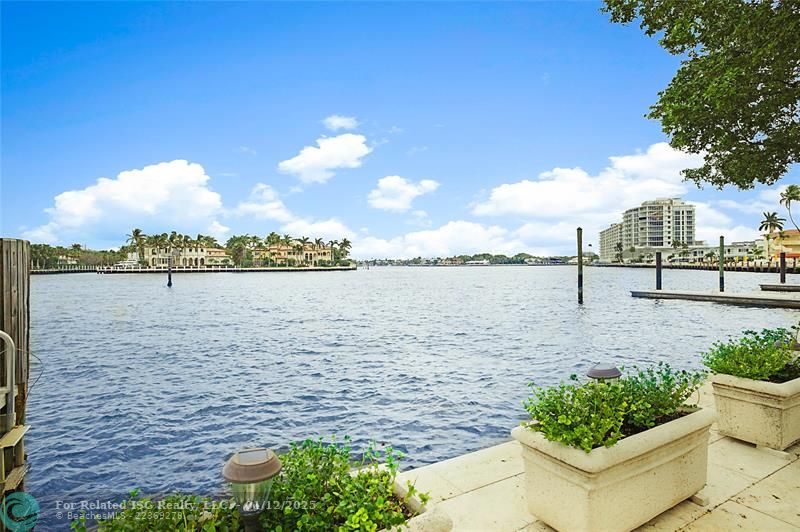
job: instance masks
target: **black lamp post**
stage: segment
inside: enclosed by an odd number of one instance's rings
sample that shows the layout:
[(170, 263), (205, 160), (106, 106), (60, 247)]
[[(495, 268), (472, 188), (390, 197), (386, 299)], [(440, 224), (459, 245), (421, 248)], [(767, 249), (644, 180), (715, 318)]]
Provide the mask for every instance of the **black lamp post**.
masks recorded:
[(230, 483), (233, 496), (236, 503), (239, 507), (247, 532), (260, 532), (262, 528), (259, 519), (262, 512), (266, 508), (274, 478), (279, 474), (282, 466), (280, 461), (272, 450), (265, 448), (253, 448), (236, 451), (224, 465), (222, 472), (224, 479)]

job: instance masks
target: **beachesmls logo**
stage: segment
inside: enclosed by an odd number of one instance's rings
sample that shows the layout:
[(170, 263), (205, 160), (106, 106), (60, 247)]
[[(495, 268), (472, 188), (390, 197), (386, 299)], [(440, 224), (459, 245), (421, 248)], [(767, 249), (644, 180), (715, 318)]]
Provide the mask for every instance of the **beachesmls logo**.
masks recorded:
[(0, 520), (8, 531), (15, 532), (26, 532), (33, 529), (38, 519), (40, 510), (39, 505), (35, 498), (27, 493), (23, 492), (15, 492), (7, 495), (2, 502), (2, 512), (0, 512)]

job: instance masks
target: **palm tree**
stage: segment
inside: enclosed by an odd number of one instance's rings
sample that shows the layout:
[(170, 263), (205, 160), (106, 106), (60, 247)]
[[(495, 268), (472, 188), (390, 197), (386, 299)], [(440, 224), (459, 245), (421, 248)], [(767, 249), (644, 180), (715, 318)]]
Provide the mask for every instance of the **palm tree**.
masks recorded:
[(337, 259), (336, 254), (337, 249), (336, 248), (339, 244), (337, 240), (329, 240), (328, 244), (331, 250), (331, 265), (335, 264)]
[(303, 249), (303, 245), (298, 242), (299, 243), (296, 243), (292, 246), (296, 256), (298, 253), (302, 253)]
[(265, 238), (265, 242), (267, 246), (274, 246), (280, 244), (281, 240), (281, 236), (277, 233), (273, 231)]
[(782, 231), (785, 219), (778, 217), (777, 212), (763, 212), (764, 219), (759, 226), (759, 230), (768, 233), (765, 235), (766, 245), (766, 255), (771, 258), (769, 251), (769, 241), (775, 231)]
[(616, 246), (615, 247), (617, 262), (622, 263), (624, 262), (623, 251), (624, 248), (622, 242), (617, 242)]
[(344, 237), (339, 245), (339, 249), (341, 250), (342, 257), (345, 258), (348, 256), (350, 248), (352, 247), (352, 243), (345, 237), (345, 239)]
[(793, 184), (787, 186), (780, 196), (780, 203), (787, 209), (791, 222), (800, 233), (800, 229), (794, 220), (792, 215), (791, 206), (793, 202), (800, 202), (800, 186)]
[(128, 236), (127, 234), (127, 242), (135, 249), (138, 254), (139, 259), (140, 263), (144, 257), (144, 252), (143, 248), (146, 238), (146, 236), (141, 229), (134, 228)]

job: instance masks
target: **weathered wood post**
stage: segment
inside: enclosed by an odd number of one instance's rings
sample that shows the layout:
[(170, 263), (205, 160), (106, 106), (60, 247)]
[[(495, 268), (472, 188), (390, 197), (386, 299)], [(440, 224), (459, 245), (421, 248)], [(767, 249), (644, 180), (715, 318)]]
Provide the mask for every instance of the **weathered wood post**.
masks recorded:
[[(2, 347), (5, 351), (4, 356), (13, 358), (14, 373), (11, 380), (15, 385), (9, 392), (14, 399), (12, 408), (14, 412), (13, 418), (8, 420), (4, 401), (3, 407), (4, 412), (0, 417), (0, 432), (2, 444), (0, 448), (0, 482), (3, 486), (3, 490), (24, 489), (24, 477), (28, 467), (24, 461), (24, 446), (23, 437), (28, 426), (24, 426), (26, 414), (27, 384), (29, 371), (30, 327), (30, 273), (31, 261), (30, 242), (23, 240), (1, 238), (0, 243), (0, 328), (12, 338), (15, 348), (13, 352), (10, 345), (4, 343)], [(1, 364), (2, 374), (0, 380), (4, 387), (8, 377), (5, 368), (11, 364)], [(10, 431), (6, 431), (9, 426), (14, 428)]]
[(172, 287), (173, 283), (172, 282), (172, 256), (170, 251), (170, 255), (168, 259), (168, 278), (167, 287)]
[(780, 283), (785, 285), (786, 281), (786, 253), (781, 251), (780, 256)]
[(582, 228), (578, 226), (577, 231), (577, 250), (578, 272), (578, 303), (583, 305), (583, 262), (582, 239)]
[(724, 246), (724, 236), (720, 236), (719, 253), (719, 291), (724, 292), (725, 285), (724, 280), (725, 249)]
[(656, 290), (662, 290), (662, 252), (658, 251), (660, 252), (656, 252), (656, 258), (655, 256), (656, 264)]

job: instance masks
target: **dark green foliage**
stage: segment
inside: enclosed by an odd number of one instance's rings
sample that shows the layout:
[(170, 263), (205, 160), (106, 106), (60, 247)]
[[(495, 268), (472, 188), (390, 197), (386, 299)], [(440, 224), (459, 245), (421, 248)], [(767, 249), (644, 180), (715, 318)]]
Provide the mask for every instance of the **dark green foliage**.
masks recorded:
[[(357, 463), (351, 461), (351, 449), (347, 437), (343, 445), (310, 440), (292, 446), (281, 458), (283, 469), (273, 485), (268, 506), (263, 512), (261, 519), (265, 530), (280, 532), (301, 531), (372, 531), (399, 527), (413, 515), (393, 493), (400, 455), (389, 448), (381, 452), (370, 446)], [(232, 500), (216, 501), (191, 495), (173, 494), (157, 501), (140, 497), (136, 489), (112, 519), (98, 522), (98, 531), (123, 532), (144, 530), (193, 532), (238, 531), (243, 527), (238, 510)], [(429, 495), (418, 492), (409, 482), (407, 498), (416, 496), (425, 504)], [(71, 524), (73, 530), (86, 532), (86, 519), (78, 519)]]
[(793, 334), (785, 329), (764, 329), (760, 333), (755, 331), (744, 331), (743, 337), (738, 339), (715, 343), (709, 351), (702, 354), (703, 363), (714, 372), (757, 380), (772, 380), (773, 376), (782, 372), (787, 375), (791, 373), (791, 366), (787, 369), (788, 365), (796, 358), (797, 352), (791, 348), (795, 340)]
[[(166, 532), (180, 531), (187, 532), (231, 532), (240, 530), (240, 516), (232, 500), (215, 501), (209, 498), (183, 494), (171, 494), (157, 501), (147, 497), (140, 497), (138, 489), (131, 492), (127, 500), (123, 502), (123, 509), (117, 511), (113, 519), (98, 522), (97, 532), (137, 532), (141, 531)], [(71, 523), (71, 530), (82, 532), (87, 530), (85, 517)]]
[[(392, 494), (398, 467), (398, 455), (390, 447), (381, 453), (370, 447), (357, 464), (350, 462), (349, 440), (345, 439), (345, 445), (309, 440), (293, 445), (287, 453), (281, 456), (284, 468), (280, 478), (275, 482), (270, 498), (276, 506), (265, 511), (262, 521), (266, 529), (286, 532), (297, 530), (321, 531), (336, 530), (374, 530), (394, 527), (403, 524), (408, 517), (404, 505)], [(427, 494), (419, 494), (411, 485), (409, 494), (419, 496), (423, 501), (427, 500)], [(386, 465), (379, 467), (379, 458), (383, 458)], [(358, 474), (349, 474), (353, 467), (357, 468)]]
[(642, 431), (673, 419), (679, 412), (686, 400), (697, 390), (704, 378), (704, 373), (672, 370), (668, 364), (660, 363), (657, 367), (644, 369), (622, 377), (617, 381), (579, 383), (574, 375), (571, 383), (563, 383), (553, 388), (538, 388), (534, 384), (531, 397), (525, 401), (524, 406), (534, 421), (531, 428), (542, 433), (548, 440), (560, 442), (589, 452), (595, 448), (603, 446), (610, 447), (622, 438)]
[(699, 184), (708, 183), (721, 188), (729, 183), (746, 190), (758, 183), (773, 184), (784, 175), (791, 164), (800, 161), (800, 81), (797, 76), (800, 66), (800, 4), (792, 0), (605, 0), (604, 11), (610, 14), (612, 22), (625, 24), (638, 20), (645, 33), (650, 36), (658, 35), (661, 46), (672, 54), (682, 56), (681, 66), (667, 88), (659, 93), (659, 98), (648, 116), (659, 120), (673, 147), (693, 153), (706, 153), (703, 166), (682, 173)]

